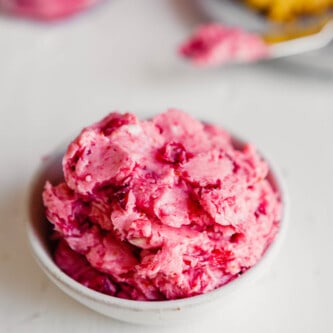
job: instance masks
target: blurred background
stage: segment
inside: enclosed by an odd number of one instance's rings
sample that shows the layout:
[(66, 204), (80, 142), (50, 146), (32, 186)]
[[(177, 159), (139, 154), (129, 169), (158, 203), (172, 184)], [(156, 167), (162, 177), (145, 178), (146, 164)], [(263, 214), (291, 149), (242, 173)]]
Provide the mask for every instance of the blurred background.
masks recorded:
[(289, 230), (282, 249), (270, 272), (217, 318), (204, 314), (197, 323), (186, 323), (183, 327), (160, 327), (159, 332), (198, 332), (224, 330), (231, 332), (278, 332), (290, 330), (297, 332), (329, 332), (333, 325), (331, 312), (333, 295), (331, 257), (333, 253), (332, 195), (333, 181), (333, 43), (324, 49), (283, 59), (240, 65), (227, 64), (216, 68), (196, 68), (178, 57), (177, 48), (195, 29), (209, 18), (197, 1), (183, 0), (105, 0), (75, 15), (52, 21), (38, 19), (31, 19), (31, 12), (20, 12), (20, 16), (9, 14), (3, 9), (0, 19), (0, 148), (1, 154), (0, 195), (0, 332), (103, 332), (108, 330), (116, 332), (155, 332), (156, 328), (130, 326), (99, 315), (76, 303), (56, 288), (38, 268), (31, 255), (25, 233), (29, 184), (42, 159), (58, 146), (67, 142), (84, 127), (114, 110), (135, 112), (142, 118), (161, 112), (170, 107), (180, 108), (201, 119), (221, 124), (254, 143), (280, 166), (287, 183), (291, 205)]

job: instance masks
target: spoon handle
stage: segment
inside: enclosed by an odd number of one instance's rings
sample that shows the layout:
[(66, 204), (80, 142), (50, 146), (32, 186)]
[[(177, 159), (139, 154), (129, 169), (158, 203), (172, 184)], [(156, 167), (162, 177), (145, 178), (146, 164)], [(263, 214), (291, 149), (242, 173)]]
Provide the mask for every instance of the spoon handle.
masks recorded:
[(333, 21), (327, 22), (320, 31), (311, 35), (290, 40), (270, 45), (271, 58), (277, 58), (289, 56), (316, 50), (324, 47), (328, 45), (333, 39)]

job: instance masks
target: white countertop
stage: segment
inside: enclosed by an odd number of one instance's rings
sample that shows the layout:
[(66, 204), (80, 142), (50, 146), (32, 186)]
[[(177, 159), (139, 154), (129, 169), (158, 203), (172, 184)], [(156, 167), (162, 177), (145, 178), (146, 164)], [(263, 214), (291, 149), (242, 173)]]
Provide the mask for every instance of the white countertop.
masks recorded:
[[(52, 25), (31, 23), (26, 21), (0, 18), (0, 139), (1, 163), (0, 186), (0, 332), (63, 332), (203, 332), (332, 332), (333, 270), (332, 266), (333, 244), (333, 194), (333, 46), (321, 52), (263, 64), (206, 70), (199, 70), (183, 64), (175, 55), (175, 48), (200, 20), (200, 16), (192, 9), (191, 1), (113, 0), (69, 21)], [(25, 234), (27, 186), (42, 157), (77, 132), (81, 127), (99, 119), (111, 110), (135, 111), (142, 117), (153, 112), (159, 113), (172, 105), (193, 113), (197, 117), (217, 121), (252, 141), (275, 160), (284, 172), (291, 201), (290, 225), (283, 247), (271, 270), (254, 286), (245, 291), (239, 300), (214, 319), (203, 313), (199, 321), (190, 322), (182, 326), (157, 328), (128, 325), (97, 314), (77, 303), (55, 287), (40, 270), (31, 255)]]

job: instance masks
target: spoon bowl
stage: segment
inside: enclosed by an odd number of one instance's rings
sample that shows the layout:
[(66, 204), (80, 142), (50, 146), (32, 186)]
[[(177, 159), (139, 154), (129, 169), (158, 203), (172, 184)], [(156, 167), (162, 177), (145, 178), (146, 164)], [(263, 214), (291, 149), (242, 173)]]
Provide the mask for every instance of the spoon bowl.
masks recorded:
[(291, 23), (279, 23), (270, 21), (263, 16), (249, 9), (246, 5), (234, 0), (197, 0), (197, 3), (200, 8), (210, 20), (232, 26), (236, 26), (261, 36), (268, 45), (269, 49), (269, 59), (281, 58), (312, 51), (325, 47), (333, 41), (333, 22), (332, 20), (333, 14), (329, 12), (321, 15), (314, 15), (310, 17), (301, 18)]

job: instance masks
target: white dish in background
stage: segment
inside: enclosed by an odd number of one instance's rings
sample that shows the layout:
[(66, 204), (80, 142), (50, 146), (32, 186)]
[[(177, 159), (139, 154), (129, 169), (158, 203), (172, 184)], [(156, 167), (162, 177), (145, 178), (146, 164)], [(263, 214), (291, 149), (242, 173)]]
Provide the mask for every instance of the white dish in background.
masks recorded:
[(249, 10), (245, 10), (245, 6), (241, 2), (225, 0), (196, 0), (197, 5), (209, 19), (213, 20), (217, 22), (222, 22), (228, 25), (234, 26), (238, 26), (245, 30), (261, 34), (271, 29), (272, 24), (265, 19), (264, 17), (254, 12)]
[[(71, 297), (95, 311), (110, 317), (123, 321), (133, 323), (159, 325), (181, 322), (192, 321), (206, 315), (223, 314), (223, 308), (228, 306), (237, 294), (237, 299), (241, 299), (241, 292), (256, 280), (268, 269), (279, 249), (286, 230), (288, 219), (288, 211), (286, 193), (280, 174), (270, 159), (263, 155), (270, 167), (269, 179), (272, 185), (281, 196), (283, 211), (278, 234), (259, 262), (245, 273), (231, 282), (211, 292), (201, 295), (178, 300), (162, 301), (141, 301), (127, 300), (105, 295), (85, 287), (68, 276), (57, 267), (52, 258), (50, 244), (48, 238), (51, 226), (46, 219), (42, 199), (43, 185), (47, 179), (55, 183), (61, 180), (62, 176), (61, 161), (65, 149), (60, 149), (50, 156), (43, 163), (37, 173), (31, 189), (29, 207), (30, 219), (27, 224), (28, 237), (34, 256), (41, 268), (50, 279), (54, 283), (62, 290)], [(236, 146), (242, 146), (245, 141), (237, 139), (234, 140)]]

